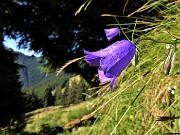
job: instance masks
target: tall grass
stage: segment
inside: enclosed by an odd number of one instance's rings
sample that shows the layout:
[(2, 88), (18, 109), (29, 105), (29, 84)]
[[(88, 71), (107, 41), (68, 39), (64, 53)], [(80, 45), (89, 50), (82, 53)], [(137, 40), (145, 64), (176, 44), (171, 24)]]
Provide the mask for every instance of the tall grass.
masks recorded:
[[(140, 19), (137, 18), (135, 24), (145, 24), (149, 27), (134, 29), (132, 34), (136, 34), (142, 31), (147, 33), (140, 36), (137, 46), (139, 50), (139, 62), (137, 66), (129, 65), (129, 67), (121, 74), (116, 82), (115, 92), (111, 93), (110, 91), (104, 90), (104, 92), (101, 96), (101, 101), (99, 106), (93, 113), (97, 115), (97, 119), (95, 123), (92, 127), (87, 134), (101, 134), (105, 135), (112, 134), (122, 135), (123, 134), (127, 135), (140, 134), (149, 134), (172, 133), (180, 132), (180, 128), (179, 119), (172, 120), (156, 121), (160, 118), (164, 118), (166, 116), (172, 117), (180, 115), (179, 108), (180, 100), (179, 96), (180, 84), (180, 61), (180, 54), (178, 51), (175, 63), (175, 67), (171, 75), (167, 75), (163, 73), (162, 66), (167, 54), (166, 44), (173, 44), (175, 39), (177, 42), (177, 50), (180, 50), (180, 38), (179, 34), (180, 28), (180, 1), (178, 0), (174, 1), (162, 0), (157, 1), (153, 0), (149, 0), (146, 4), (136, 11), (130, 14), (129, 17), (130, 17), (135, 13), (139, 13), (145, 10), (148, 11), (156, 10), (158, 12), (158, 16), (149, 17), (145, 17)], [(168, 91), (168, 87), (177, 87), (174, 95), (171, 94), (171, 91)], [(107, 14), (102, 16), (118, 18), (118, 15), (111, 15)], [(121, 28), (122, 24), (116, 23), (118, 24), (107, 24), (110, 26), (115, 25)], [(132, 40), (134, 39), (131, 37), (127, 37)]]

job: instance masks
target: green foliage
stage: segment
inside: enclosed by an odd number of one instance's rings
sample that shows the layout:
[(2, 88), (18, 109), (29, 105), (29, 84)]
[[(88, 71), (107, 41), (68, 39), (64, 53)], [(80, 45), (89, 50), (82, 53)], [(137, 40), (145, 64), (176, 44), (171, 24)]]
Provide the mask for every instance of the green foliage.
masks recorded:
[(54, 96), (52, 94), (52, 90), (54, 90), (54, 88), (49, 86), (45, 89), (45, 95), (44, 93), (43, 101), (44, 107), (45, 107), (49, 106), (54, 105)]
[(56, 99), (55, 104), (58, 105), (67, 105), (79, 103), (86, 100), (86, 94), (85, 96), (86, 92), (88, 95), (87, 87), (88, 89), (88, 85), (87, 83), (81, 76), (77, 75), (78, 76), (75, 76), (69, 79), (68, 83), (66, 85), (63, 89), (57, 89), (56, 92), (55, 97)]
[[(79, 103), (88, 99), (87, 96), (87, 95), (92, 93), (94, 91), (87, 91), (87, 89), (89, 86), (87, 82), (79, 75), (75, 76), (71, 74), (62, 73), (58, 76), (55, 76), (45, 81), (40, 82), (39, 84), (34, 87), (28, 88), (30, 89), (23, 88), (23, 92), (27, 94), (28, 95), (30, 95), (35, 98), (38, 98), (39, 104), (40, 102), (39, 106), (43, 105), (45, 107), (53, 105), (65, 105), (75, 104)], [(39, 105), (38, 104), (34, 104), (37, 105)], [(35, 102), (30, 102), (33, 103)]]
[[(38, 98), (40, 100), (43, 102), (49, 102), (46, 100), (45, 99), (46, 96), (46, 99), (48, 94), (50, 96), (51, 94), (53, 99), (54, 99), (53, 94), (57, 89), (61, 89), (65, 86), (67, 81), (72, 75), (73, 74), (69, 74), (63, 73), (61, 75), (57, 76), (53, 75), (49, 78), (46, 80), (40, 82), (40, 83), (33, 87), (31, 87), (28, 89), (27, 89), (25, 93), (33, 93), (31, 92), (35, 93), (35, 94)], [(53, 105), (52, 102), (51, 100), (51, 105)], [(47, 103), (42, 103), (46, 106), (45, 104)]]
[(42, 103), (43, 105), (43, 102), (39, 99), (38, 98), (36, 94), (35, 96), (35, 94), (32, 90), (30, 94), (30, 92), (28, 93), (24, 93), (23, 98), (24, 99), (23, 104), (25, 107), (25, 112), (29, 112), (37, 109), (43, 107)]

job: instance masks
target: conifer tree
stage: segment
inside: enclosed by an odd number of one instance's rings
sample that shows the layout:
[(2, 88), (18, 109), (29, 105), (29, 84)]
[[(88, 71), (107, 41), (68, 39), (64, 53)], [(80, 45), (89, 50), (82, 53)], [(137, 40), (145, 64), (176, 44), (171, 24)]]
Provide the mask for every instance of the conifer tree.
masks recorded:
[[(23, 111), (24, 113), (24, 109), (22, 106), (22, 94), (20, 90), (21, 86), (21, 84), (19, 81), (19, 76), (18, 72), (21, 66), (15, 62), (17, 55), (10, 50), (6, 49), (3, 45), (3, 39), (1, 35), (0, 40), (0, 56), (1, 54), (0, 61), (0, 111), (0, 126), (5, 126), (8, 122), (9, 124), (12, 119), (16, 119)], [(2, 34), (1, 32), (0, 35)]]

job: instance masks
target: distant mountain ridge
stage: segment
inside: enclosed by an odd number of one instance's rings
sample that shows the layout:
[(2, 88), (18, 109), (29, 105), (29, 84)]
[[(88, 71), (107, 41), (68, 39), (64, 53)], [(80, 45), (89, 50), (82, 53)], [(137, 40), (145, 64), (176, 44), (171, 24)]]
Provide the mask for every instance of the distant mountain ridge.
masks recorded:
[(20, 80), (22, 83), (23, 87), (27, 88), (32, 87), (36, 85), (43, 80), (48, 78), (50, 76), (47, 76), (38, 69), (38, 66), (42, 65), (38, 62), (38, 58), (34, 56), (27, 56), (23, 54), (18, 52), (19, 57), (18, 55), (17, 63), (18, 63), (23, 66), (24, 66), (20, 71)]

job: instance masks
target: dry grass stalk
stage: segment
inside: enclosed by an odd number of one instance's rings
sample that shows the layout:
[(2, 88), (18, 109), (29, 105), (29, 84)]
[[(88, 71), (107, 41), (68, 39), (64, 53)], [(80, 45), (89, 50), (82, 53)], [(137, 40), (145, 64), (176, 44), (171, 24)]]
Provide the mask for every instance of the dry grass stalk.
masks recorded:
[(83, 56), (83, 57), (76, 58), (72, 60), (71, 60), (66, 63), (60, 68), (57, 70), (57, 75), (58, 75), (68, 66), (73, 63), (82, 59), (86, 57), (87, 56)]

